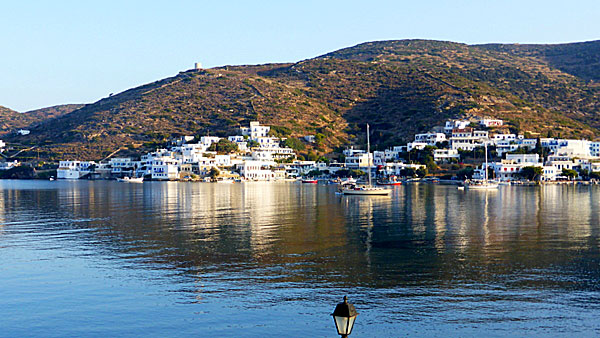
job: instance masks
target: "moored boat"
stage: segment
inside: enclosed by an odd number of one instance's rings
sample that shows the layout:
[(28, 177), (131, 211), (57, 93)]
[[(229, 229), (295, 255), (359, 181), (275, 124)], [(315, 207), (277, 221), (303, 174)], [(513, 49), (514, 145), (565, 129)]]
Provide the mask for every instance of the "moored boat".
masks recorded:
[(143, 183), (143, 177), (133, 178), (127, 177), (123, 177), (125, 178), (117, 178), (117, 181), (121, 182), (136, 183)]
[(388, 186), (393, 186), (400, 185), (403, 183), (400, 181), (379, 181), (378, 180), (377, 185)]
[(368, 165), (367, 171), (368, 173), (368, 185), (364, 186), (358, 186), (354, 184), (350, 184), (344, 185), (340, 188), (342, 194), (347, 195), (352, 195), (375, 196), (389, 196), (392, 190), (385, 189), (380, 187), (376, 187), (372, 186), (371, 173), (371, 166), (370, 145), (369, 130), (369, 126), (367, 123), (367, 143)]
[(471, 180), (465, 181), (465, 187), (470, 190), (492, 190), (498, 188), (498, 183), (494, 181), (488, 181), (488, 163), (487, 142), (485, 145), (485, 157), (484, 180)]
[(318, 180), (314, 179), (304, 179), (303, 178), (302, 183), (311, 184), (317, 184), (318, 182)]

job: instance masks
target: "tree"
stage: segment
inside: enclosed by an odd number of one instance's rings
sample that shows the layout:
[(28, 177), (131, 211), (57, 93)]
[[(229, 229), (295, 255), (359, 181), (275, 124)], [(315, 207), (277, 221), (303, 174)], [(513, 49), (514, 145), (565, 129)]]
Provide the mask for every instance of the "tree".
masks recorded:
[(331, 161), (329, 158), (323, 156), (319, 156), (318, 160), (316, 161), (319, 162), (325, 163), (329, 165)]
[(319, 158), (314, 152), (310, 151), (309, 151), (306, 157), (308, 161), (317, 161)]
[(248, 141), (247, 142), (247, 147), (249, 148), (260, 147), (260, 143), (254, 140), (250, 140)]
[(282, 143), (284, 147), (287, 147), (297, 151), (305, 150), (306, 147), (304, 143), (300, 140), (296, 138), (292, 138), (290, 137), (283, 141)]
[(227, 154), (234, 153), (238, 151), (238, 145), (235, 143), (228, 140), (224, 138), (223, 138), (218, 141), (219, 142), (213, 143), (212, 143), (210, 147), (207, 149), (210, 151), (215, 151), (219, 154)]
[(321, 133), (317, 133), (315, 136), (315, 143), (319, 145), (321, 145), (322, 144), (324, 139), (325, 139), (325, 135)]
[(317, 177), (322, 175), (322, 172), (321, 171), (317, 169), (314, 169), (310, 171), (307, 175), (309, 177)]
[(338, 177), (351, 177), (349, 176), (355, 177), (359, 177), (365, 175), (365, 172), (361, 170), (355, 169), (342, 169), (337, 171), (332, 175), (334, 175)]
[(578, 174), (577, 171), (573, 170), (574, 169), (569, 169), (563, 168), (562, 171), (561, 175), (564, 176), (565, 176), (569, 178), (569, 180), (571, 180), (579, 175)]
[(471, 179), (473, 175), (474, 171), (475, 170), (471, 167), (467, 167), (462, 169), (457, 172), (456, 176), (461, 180)]
[(281, 126), (270, 126), (270, 129), (268, 135), (270, 136), (277, 137), (282, 138), (280, 137), (285, 137), (291, 134), (292, 132), (289, 128)]
[(589, 178), (591, 179), (600, 180), (600, 172), (592, 172), (589, 174)]
[(411, 167), (409, 167), (401, 169), (400, 174), (401, 176), (406, 177), (415, 177), (416, 175), (416, 171), (415, 169)]
[(424, 167), (420, 167), (416, 172), (417, 176), (421, 177), (425, 177), (428, 173), (427, 167), (423, 168)]
[(533, 166), (527, 166), (522, 168), (518, 174), (520, 176), (526, 179), (531, 181), (535, 180), (539, 180), (543, 173), (543, 169), (541, 167)]
[(215, 179), (220, 175), (220, 171), (215, 167), (212, 167), (209, 172), (209, 177), (213, 179)]

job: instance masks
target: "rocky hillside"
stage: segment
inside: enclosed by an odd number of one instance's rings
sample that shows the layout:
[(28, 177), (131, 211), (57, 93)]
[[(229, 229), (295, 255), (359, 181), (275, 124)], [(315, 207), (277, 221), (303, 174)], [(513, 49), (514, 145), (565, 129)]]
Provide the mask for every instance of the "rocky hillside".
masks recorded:
[(46, 121), (71, 112), (84, 106), (80, 104), (67, 104), (65, 105), (60, 105), (29, 111), (24, 113), (20, 113), (5, 107), (0, 106), (0, 135), (5, 135), (9, 133), (13, 133), (17, 130), (23, 128), (27, 129)]
[(544, 135), (550, 131), (555, 135), (594, 138), (600, 136), (599, 87), (591, 80), (593, 73), (583, 76), (581, 72), (570, 70), (566, 60), (578, 60), (578, 69), (595, 62), (594, 57), (579, 59), (580, 49), (564, 49), (565, 55), (573, 51), (571, 58), (563, 57), (558, 61), (549, 61), (549, 54), (527, 53), (496, 45), (472, 46), (457, 43), (419, 40), (403, 40), (365, 43), (292, 64), (276, 64), (253, 66), (234, 66), (186, 72), (109, 97), (33, 127), (31, 135), (24, 139), (24, 143), (45, 145), (46, 154), (59, 158), (72, 157), (98, 159), (120, 148), (137, 151), (157, 146), (173, 135), (224, 135), (253, 120), (287, 128), (291, 136), (322, 134), (324, 142), (316, 147), (315, 152), (327, 153), (344, 144), (362, 142), (364, 125), (368, 121), (372, 126), (374, 143), (381, 147), (408, 140), (417, 132), (423, 132), (449, 118), (486, 116), (506, 119), (509, 130)]
[(545, 61), (549, 65), (569, 74), (573, 75), (582, 79), (600, 82), (600, 41), (590, 41), (590, 42), (544, 45), (522, 44), (492, 44), (482, 45), (479, 47), (494, 51), (498, 51), (520, 56), (531, 57)]

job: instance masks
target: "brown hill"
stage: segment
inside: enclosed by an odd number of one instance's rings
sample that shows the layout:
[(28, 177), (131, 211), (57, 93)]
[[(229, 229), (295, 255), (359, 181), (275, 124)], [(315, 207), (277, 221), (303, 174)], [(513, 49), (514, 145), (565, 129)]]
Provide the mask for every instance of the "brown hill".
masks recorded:
[(44, 121), (46, 121), (71, 112), (84, 106), (80, 104), (68, 104), (64, 105), (60, 105), (38, 109), (22, 113), (0, 106), (0, 135), (5, 135), (9, 133), (13, 133), (19, 129), (28, 129)]
[(365, 122), (371, 123), (374, 130), (373, 141), (381, 147), (408, 140), (417, 132), (423, 132), (449, 118), (483, 116), (503, 118), (512, 131), (546, 133), (551, 130), (554, 135), (595, 138), (599, 135), (599, 88), (585, 79), (562, 71), (540, 56), (511, 53), (484, 46), (470, 46), (458, 43), (420, 40), (403, 40), (365, 43), (297, 63), (226, 67), (196, 71), (189, 71), (106, 98), (34, 127), (26, 142), (46, 145), (47, 154), (60, 158), (72, 157), (98, 159), (120, 147), (141, 151), (157, 145), (174, 135), (197, 134), (226, 135), (252, 120), (289, 128), (293, 137), (320, 133), (326, 139), (315, 151), (326, 153), (343, 144), (360, 142)]

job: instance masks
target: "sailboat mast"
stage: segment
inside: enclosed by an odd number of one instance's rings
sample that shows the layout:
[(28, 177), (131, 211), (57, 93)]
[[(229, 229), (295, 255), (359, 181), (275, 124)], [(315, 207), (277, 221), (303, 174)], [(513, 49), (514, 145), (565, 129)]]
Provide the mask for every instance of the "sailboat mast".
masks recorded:
[(370, 144), (369, 129), (369, 125), (367, 122), (367, 146), (368, 164), (368, 184), (370, 188), (372, 184), (371, 177), (371, 163)]
[(489, 181), (488, 180), (488, 156), (487, 147), (487, 143), (484, 143), (485, 147), (485, 182)]

